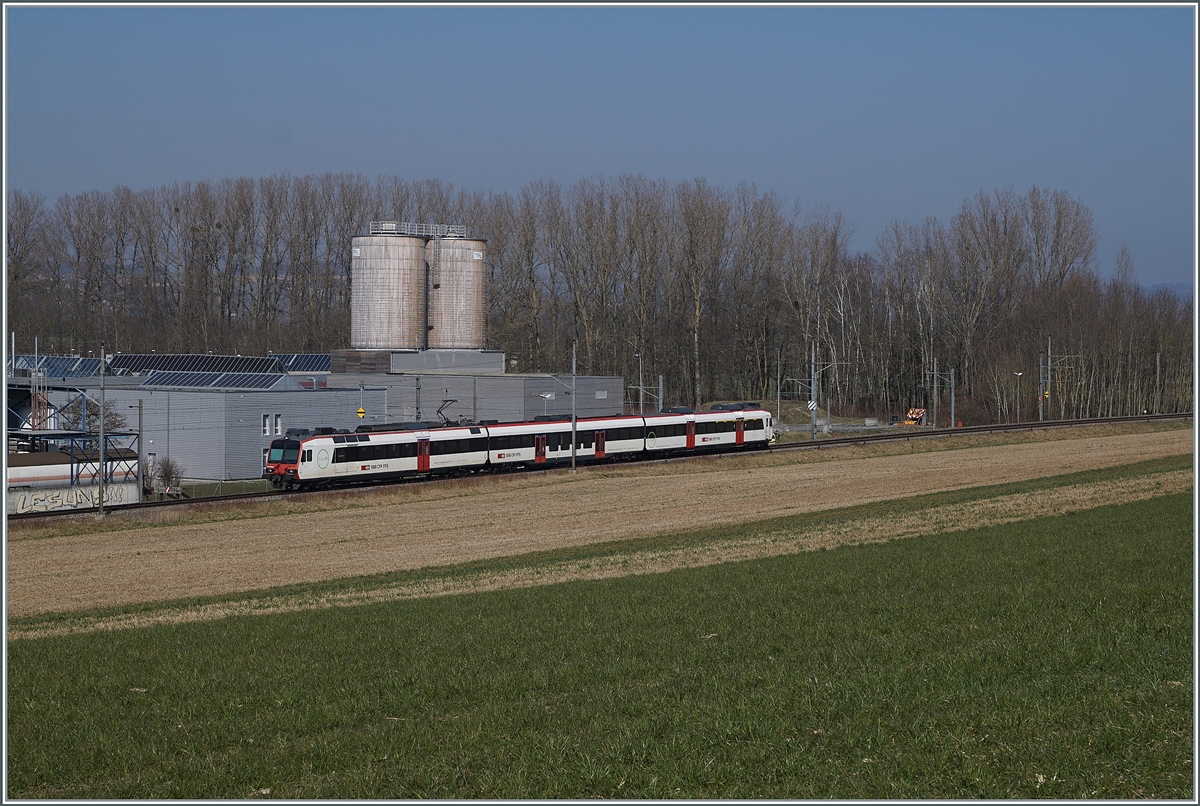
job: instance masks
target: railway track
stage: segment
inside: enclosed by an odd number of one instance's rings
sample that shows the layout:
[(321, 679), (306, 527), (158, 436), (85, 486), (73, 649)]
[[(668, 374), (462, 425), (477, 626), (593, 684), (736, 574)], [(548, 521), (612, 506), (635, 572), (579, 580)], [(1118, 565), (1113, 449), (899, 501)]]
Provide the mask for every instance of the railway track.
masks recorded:
[[(1143, 415), (1075, 420), (1045, 421), (939, 429), (915, 426), (894, 426), (893, 433), (873, 433), (854, 436), (811, 439), (769, 446), (768, 451), (816, 450), (879, 443), (932, 439), (973, 434), (1024, 432), (1100, 425), (1168, 421), (1192, 420), (1194, 415), (1189, 413)], [(333, 494), (344, 494), (349, 491), (375, 489), (396, 484), (411, 483), (413, 480), (365, 483), (331, 489), (307, 491), (278, 491), (187, 499), (178, 499), (107, 506), (106, 514), (164, 507), (205, 507), (235, 502), (274, 501), (316, 497)], [(32, 513), (7, 515), (8, 522), (96, 517), (96, 510), (89, 509), (64, 512)], [(505, 472), (545, 472), (562, 469), (562, 464), (546, 468), (514, 470)], [(668, 458), (673, 461), (688, 460), (692, 456), (676, 456)], [(437, 482), (441, 477), (419, 479), (424, 482)], [(697, 456), (709, 456), (713, 454), (697, 454)], [(664, 461), (657, 459), (644, 462)]]

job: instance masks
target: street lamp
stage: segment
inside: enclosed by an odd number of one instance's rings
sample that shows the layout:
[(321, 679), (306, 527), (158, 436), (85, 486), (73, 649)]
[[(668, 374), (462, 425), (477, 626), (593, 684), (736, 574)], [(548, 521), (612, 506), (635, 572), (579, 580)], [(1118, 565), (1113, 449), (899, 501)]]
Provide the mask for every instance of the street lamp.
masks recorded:
[(1020, 383), (1023, 372), (1013, 372), (1017, 380), (1017, 389), (1016, 412), (1016, 422), (1020, 423)]
[(547, 415), (547, 404), (548, 400), (554, 398), (554, 393), (548, 392), (543, 392), (538, 395), (543, 399), (544, 407), (544, 416)]

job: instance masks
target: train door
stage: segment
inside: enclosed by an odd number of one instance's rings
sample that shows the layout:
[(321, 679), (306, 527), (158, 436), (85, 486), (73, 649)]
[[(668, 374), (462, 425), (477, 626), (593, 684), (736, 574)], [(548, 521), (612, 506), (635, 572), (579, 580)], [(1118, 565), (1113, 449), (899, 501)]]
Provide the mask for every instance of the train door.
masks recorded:
[(417, 442), (417, 472), (422, 473), (428, 473), (430, 470), (430, 443), (429, 439), (419, 439)]
[(736, 420), (735, 433), (735, 444), (739, 446), (744, 445), (744, 421), (741, 417)]
[(688, 421), (686, 424), (686, 449), (690, 450), (695, 448), (696, 425), (694, 421)]
[(599, 430), (594, 433), (594, 439), (595, 457), (600, 459), (605, 457), (605, 431)]
[(536, 435), (534, 439), (535, 445), (535, 464), (546, 463), (547, 436), (543, 434), (541, 435)]

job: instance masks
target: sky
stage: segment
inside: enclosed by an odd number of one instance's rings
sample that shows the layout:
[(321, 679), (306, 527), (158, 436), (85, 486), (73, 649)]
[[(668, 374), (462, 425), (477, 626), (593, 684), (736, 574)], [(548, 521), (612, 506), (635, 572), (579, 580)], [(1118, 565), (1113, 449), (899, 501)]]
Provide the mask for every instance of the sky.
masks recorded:
[(47, 199), (125, 185), (137, 190), (188, 181), (342, 172), (441, 180), (467, 190), (516, 193), (539, 178), (570, 186), (580, 179), (637, 174), (673, 183), (700, 177), (731, 191), (744, 182), (807, 210), (825, 206), (853, 225), (852, 251), (873, 251), (876, 238), (891, 221), (949, 220), (968, 197), (1009, 187), (1024, 195), (1032, 186), (1065, 191), (1091, 209), (1098, 235), (1097, 270), (1108, 277), (1121, 244), (1128, 246), (1141, 284), (1194, 283), (1196, 262), (1196, 24), (1193, 6), (683, 6), (497, 7), (465, 6), (9, 6), (5, 5), (5, 189), (39, 193)]

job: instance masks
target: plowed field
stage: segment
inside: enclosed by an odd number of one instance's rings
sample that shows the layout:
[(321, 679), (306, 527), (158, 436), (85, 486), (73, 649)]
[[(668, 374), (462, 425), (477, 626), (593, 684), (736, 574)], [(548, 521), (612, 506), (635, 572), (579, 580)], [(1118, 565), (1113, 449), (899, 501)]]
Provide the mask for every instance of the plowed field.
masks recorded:
[[(354, 493), (313, 511), (243, 510), (196, 523), (146, 524), (87, 534), (55, 534), (45, 528), (10, 528), (7, 547), (8, 613), (16, 617), (216, 595), (456, 563), (707, 527), (755, 522), (778, 517), (930, 493), (1034, 479), (1193, 453), (1192, 428), (1136, 431), (1128, 428), (1100, 436), (1094, 431), (1021, 443), (897, 453), (913, 448), (850, 451), (725, 457), (638, 467), (606, 466), (538, 475), (497, 476), (438, 485), (408, 485), (382, 493)], [(1061, 496), (1042, 506), (1017, 505), (1008, 519), (1049, 514), (1077, 506)], [(1084, 507), (1119, 501), (1127, 494), (1120, 486), (1088, 496), (1078, 484)], [(1127, 493), (1139, 497), (1190, 487), (1191, 472), (1150, 490)], [(871, 539), (890, 539), (888, 522), (874, 523)], [(922, 527), (896, 522), (893, 537), (909, 536)], [(837, 544), (835, 535), (821, 545)], [(792, 551), (813, 547), (797, 544)]]

